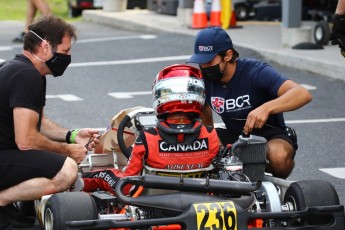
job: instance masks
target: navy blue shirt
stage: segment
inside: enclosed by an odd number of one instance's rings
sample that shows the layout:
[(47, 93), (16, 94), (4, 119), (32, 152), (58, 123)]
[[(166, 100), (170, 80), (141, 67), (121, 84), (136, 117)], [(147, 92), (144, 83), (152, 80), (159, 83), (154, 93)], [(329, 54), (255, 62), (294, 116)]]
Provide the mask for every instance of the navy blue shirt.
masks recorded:
[[(220, 115), (228, 130), (229, 130), (236, 135), (241, 135), (247, 116), (251, 111), (265, 103), (278, 97), (278, 91), (281, 85), (288, 79), (275, 70), (268, 64), (251, 59), (245, 58), (239, 60), (238, 58), (236, 70), (232, 79), (227, 83), (205, 81), (206, 93), (206, 103), (208, 103), (214, 111)], [(264, 131), (273, 127), (283, 127), (285, 124), (282, 112), (281, 114), (270, 115), (269, 118), (261, 131)], [(253, 133), (255, 135), (255, 129)]]

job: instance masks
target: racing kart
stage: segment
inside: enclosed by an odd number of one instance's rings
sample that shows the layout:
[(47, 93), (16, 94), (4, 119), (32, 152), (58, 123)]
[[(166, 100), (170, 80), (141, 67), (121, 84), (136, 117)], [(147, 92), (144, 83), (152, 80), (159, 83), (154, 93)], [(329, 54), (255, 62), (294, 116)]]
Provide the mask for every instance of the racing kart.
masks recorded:
[[(290, 181), (277, 178), (265, 173), (267, 145), (266, 139), (258, 136), (240, 136), (237, 142), (222, 149), (209, 168), (185, 171), (157, 169), (146, 166), (143, 175), (123, 178), (116, 183), (116, 197), (105, 191), (98, 191), (91, 193), (82, 192), (82, 184), (77, 182), (70, 191), (45, 196), (40, 200), (35, 202), (36, 215), (43, 229), (180, 229), (184, 230), (205, 229), (339, 229), (344, 229), (344, 206), (340, 205), (338, 195), (334, 188), (329, 182), (320, 180)], [(110, 126), (101, 138), (101, 143), (93, 153), (88, 155), (80, 167), (81, 171), (107, 167), (125, 168), (127, 159), (130, 155), (132, 145), (140, 130), (149, 127), (155, 126), (155, 117), (152, 109), (139, 107), (122, 111), (113, 118)], [(132, 191), (130, 195), (124, 194), (123, 187), (132, 185)]]

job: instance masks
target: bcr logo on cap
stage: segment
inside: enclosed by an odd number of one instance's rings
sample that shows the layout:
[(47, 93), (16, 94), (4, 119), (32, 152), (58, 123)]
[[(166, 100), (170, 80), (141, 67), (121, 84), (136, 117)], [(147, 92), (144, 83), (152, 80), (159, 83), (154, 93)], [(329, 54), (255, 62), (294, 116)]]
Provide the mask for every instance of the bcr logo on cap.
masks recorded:
[(205, 52), (209, 51), (212, 51), (213, 50), (213, 46), (199, 46), (199, 51), (207, 51)]

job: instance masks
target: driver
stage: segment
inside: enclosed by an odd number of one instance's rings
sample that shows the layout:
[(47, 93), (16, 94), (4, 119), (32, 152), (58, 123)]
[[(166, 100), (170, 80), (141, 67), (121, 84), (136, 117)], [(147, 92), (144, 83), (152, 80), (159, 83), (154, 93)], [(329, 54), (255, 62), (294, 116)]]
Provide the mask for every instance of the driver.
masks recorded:
[[(178, 64), (167, 67), (160, 71), (154, 81), (153, 86), (153, 106), (155, 110), (157, 119), (157, 127), (144, 129), (140, 133), (135, 142), (131, 156), (127, 165), (123, 171), (116, 169), (98, 170), (84, 173), (82, 176), (84, 183), (84, 191), (91, 192), (99, 189), (109, 191), (115, 195), (115, 184), (121, 177), (139, 175), (143, 169), (144, 163), (153, 168), (173, 170), (186, 170), (199, 169), (208, 167), (219, 151), (219, 142), (215, 129), (202, 125), (200, 117), (205, 101), (205, 90), (200, 71), (197, 68), (187, 65)], [(125, 193), (129, 193), (129, 188), (125, 187)]]

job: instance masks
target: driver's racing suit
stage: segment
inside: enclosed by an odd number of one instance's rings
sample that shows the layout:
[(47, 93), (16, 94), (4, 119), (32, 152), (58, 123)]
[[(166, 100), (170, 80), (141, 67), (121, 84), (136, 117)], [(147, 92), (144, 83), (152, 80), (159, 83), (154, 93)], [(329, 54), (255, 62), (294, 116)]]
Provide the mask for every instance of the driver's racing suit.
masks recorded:
[[(209, 127), (201, 126), (200, 130), (193, 140), (188, 143), (167, 143), (166, 138), (162, 138), (162, 132), (159, 132), (158, 128), (150, 128), (142, 131), (135, 142), (131, 156), (127, 165), (123, 171), (116, 169), (97, 170), (84, 173), (82, 177), (84, 181), (84, 187), (83, 191), (90, 192), (97, 190), (101, 190), (108, 191), (115, 194), (115, 186), (118, 180), (123, 177), (139, 175), (143, 169), (145, 164), (153, 168), (175, 170), (189, 170), (208, 167), (219, 151), (219, 141), (215, 129)], [(124, 190), (125, 194), (129, 194), (130, 186), (126, 186)], [(188, 139), (186, 134), (184, 140)]]

